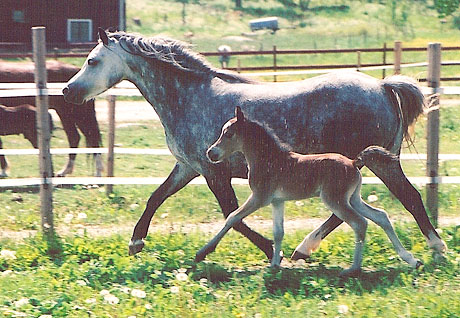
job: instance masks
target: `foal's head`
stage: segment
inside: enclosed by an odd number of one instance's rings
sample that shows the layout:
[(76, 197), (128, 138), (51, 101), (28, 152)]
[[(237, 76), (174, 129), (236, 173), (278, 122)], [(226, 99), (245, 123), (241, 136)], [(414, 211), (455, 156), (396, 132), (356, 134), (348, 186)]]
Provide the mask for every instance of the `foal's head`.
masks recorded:
[(207, 156), (209, 160), (216, 163), (222, 161), (227, 158), (233, 153), (238, 151), (242, 151), (242, 147), (241, 132), (245, 130), (244, 126), (247, 121), (244, 115), (239, 106), (237, 106), (235, 110), (235, 117), (231, 119), (227, 122), (223, 126), (221, 134), (217, 141), (212, 145), (211, 145), (207, 151)]

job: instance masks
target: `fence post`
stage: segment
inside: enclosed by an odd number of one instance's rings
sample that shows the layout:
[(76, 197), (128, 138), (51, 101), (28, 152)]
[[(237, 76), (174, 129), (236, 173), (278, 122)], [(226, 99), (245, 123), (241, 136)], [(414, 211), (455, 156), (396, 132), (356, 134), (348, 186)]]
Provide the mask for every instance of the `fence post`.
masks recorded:
[[(276, 51), (277, 49), (275, 44), (273, 47), (273, 71), (276, 72), (277, 70), (277, 53)], [(275, 74), (274, 77), (274, 82), (277, 82), (277, 78)]]
[(36, 88), (37, 124), (39, 155), (39, 162), (41, 182), (40, 187), (41, 213), (41, 220), (43, 235), (49, 240), (55, 236), (53, 214), (53, 201), (52, 196), (53, 186), (51, 180), (53, 173), (50, 149), (50, 126), (48, 108), (47, 75), (45, 54), (46, 56), (46, 50), (45, 27), (32, 27), (32, 33), (33, 55), (35, 65), (34, 78)]
[(361, 51), (356, 51), (357, 55), (357, 71), (360, 71), (361, 65)]
[[(115, 113), (116, 97), (112, 95), (107, 96), (108, 106), (108, 124), (109, 128), (108, 141), (108, 145), (107, 168), (107, 177), (114, 177), (114, 157), (115, 135)], [(106, 184), (106, 194), (108, 195), (112, 193), (113, 189), (113, 184)]]
[[(430, 179), (430, 180), (426, 187), (426, 194), (427, 206), (430, 213), (432, 223), (436, 228), (438, 224), (438, 164), (439, 142), (439, 101), (429, 109), (427, 116), (427, 175)], [(432, 88), (432, 93), (437, 93), (440, 86), (441, 56), (441, 43), (429, 43), (428, 48), (428, 71), (427, 78), (428, 86)]]
[(401, 64), (402, 46), (402, 42), (400, 41), (395, 41), (394, 44), (394, 74), (400, 74), (401, 72)]
[[(382, 63), (384, 66), (385, 68), (386, 64), (386, 58), (387, 44), (388, 43), (384, 42), (383, 49), (383, 58)], [(386, 76), (386, 70), (387, 69), (383, 68), (382, 73), (382, 78), (385, 78)]]

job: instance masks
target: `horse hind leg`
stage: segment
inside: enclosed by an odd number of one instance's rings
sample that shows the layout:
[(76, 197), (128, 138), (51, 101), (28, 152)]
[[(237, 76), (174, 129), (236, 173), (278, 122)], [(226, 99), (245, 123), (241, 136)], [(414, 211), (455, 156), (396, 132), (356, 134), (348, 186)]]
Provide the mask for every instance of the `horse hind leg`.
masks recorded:
[(422, 262), (414, 257), (410, 252), (405, 249), (396, 234), (387, 213), (384, 211), (373, 207), (369, 205), (363, 201), (360, 195), (360, 188), (359, 186), (352, 196), (350, 202), (353, 208), (359, 213), (363, 216), (369, 219), (375, 223), (383, 229), (392, 243), (398, 255), (412, 267), (417, 268), (421, 266)]
[(341, 277), (356, 277), (360, 275), (363, 256), (363, 250), (366, 232), (367, 230), (367, 220), (358, 213), (349, 203), (349, 195), (343, 194), (339, 196), (329, 193), (323, 189), (321, 194), (321, 198), (325, 205), (333, 211), (338, 217), (349, 225), (353, 230), (355, 234), (355, 246), (352, 266), (347, 269), (343, 270), (340, 274)]
[(279, 267), (283, 256), (282, 255), (281, 247), (284, 234), (284, 201), (273, 201), (272, 204), (273, 229), (274, 245), (274, 251), (273, 256), (271, 262), (271, 267)]
[(309, 258), (314, 251), (318, 249), (322, 240), (331, 232), (338, 226), (344, 222), (333, 213), (323, 224), (314, 230), (304, 238), (304, 240), (297, 246), (295, 250), (291, 256), (291, 260), (295, 261), (301, 259), (305, 260)]

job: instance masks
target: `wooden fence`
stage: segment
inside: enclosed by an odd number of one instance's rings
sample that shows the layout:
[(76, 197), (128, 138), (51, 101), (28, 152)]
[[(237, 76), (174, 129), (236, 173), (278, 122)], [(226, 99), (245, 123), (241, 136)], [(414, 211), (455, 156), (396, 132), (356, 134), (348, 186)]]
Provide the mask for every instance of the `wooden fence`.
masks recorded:
[[(277, 50), (275, 46), (271, 51), (235, 52), (225, 53), (232, 56), (251, 55), (273, 55), (273, 65), (257, 67), (238, 67), (236, 71), (263, 71), (259, 73), (247, 75), (262, 76), (270, 75), (276, 80), (278, 75), (299, 74), (299, 72), (314, 73), (320, 73), (335, 69), (382, 70), (393, 69), (393, 73), (399, 73), (401, 68), (409, 66), (401, 63), (401, 56), (404, 51), (429, 51), (428, 63), (411, 63), (411, 66), (428, 66), (428, 84), (429, 88), (425, 89), (425, 93), (443, 92), (439, 86), (440, 81), (460, 81), (460, 77), (441, 78), (439, 71), (442, 65), (460, 65), (460, 62), (441, 62), (441, 48), (439, 44), (431, 45), (427, 48), (403, 48), (400, 42), (395, 42), (395, 48), (375, 48), (328, 50)], [(0, 180), (0, 186), (17, 184), (28, 185), (34, 184), (40, 186), (43, 192), (50, 193), (49, 189), (55, 184), (105, 184), (110, 185), (117, 184), (158, 184), (164, 181), (164, 178), (113, 178), (113, 156), (115, 152), (114, 145), (114, 121), (112, 120), (109, 126), (111, 127), (108, 154), (108, 178), (51, 178), (49, 173), (41, 169), (40, 178), (8, 180)], [(428, 127), (434, 131), (427, 131), (429, 143), (427, 149), (431, 152), (426, 155), (429, 164), (427, 177), (415, 178), (410, 178), (411, 181), (420, 184), (426, 184), (428, 190), (427, 205), (434, 218), (433, 223), (437, 224), (437, 205), (438, 183), (460, 183), (460, 177), (447, 177), (439, 178), (437, 174), (438, 156), (438, 141), (439, 109), (430, 111)], [(277, 56), (287, 54), (328, 54), (331, 53), (350, 53), (357, 54), (357, 64), (325, 65), (278, 65)], [(38, 95), (37, 100), (48, 94), (61, 94), (59, 84), (49, 84), (50, 89), (46, 84), (31, 90), (26, 88), (28, 84), (0, 84), (0, 96), (15, 96)], [(361, 62), (361, 52), (382, 52), (382, 63), (366, 64)], [(131, 85), (122, 85), (109, 91), (108, 95), (139, 95), (138, 91)], [(87, 53), (54, 53), (45, 55), (52, 58), (67, 57), (86, 57)], [(46, 167), (46, 157), (50, 154), (50, 150), (45, 148), (46, 155), (40, 151), (40, 160)], [(42, 205), (52, 210), (52, 206), (46, 202), (52, 202), (51, 193), (48, 198), (42, 200)], [(388, 52), (394, 52), (393, 64), (388, 64), (386, 60)], [(115, 109), (115, 97), (109, 97), (109, 103), (112, 109), (112, 119)], [(204, 56), (222, 56), (220, 52), (203, 52)], [(460, 51), (460, 47), (443, 47), (443, 51)], [(19, 55), (0, 53), (0, 58), (8, 58), (17, 57)], [(375, 178), (365, 178), (364, 181), (368, 183), (381, 183)], [(450, 93), (460, 94), (459, 87), (451, 89)], [(104, 152), (104, 149), (91, 149), (91, 153)], [(68, 149), (67, 153), (77, 153), (82, 150)], [(49, 226), (49, 222), (43, 216), (45, 224)], [(195, 183), (201, 184), (202, 180), (198, 179)], [(233, 183), (247, 183), (244, 181), (236, 181)], [(20, 57), (29, 57), (29, 54), (24, 54)], [(46, 132), (44, 137), (40, 133), (40, 138), (46, 138)], [(39, 58), (35, 56), (36, 63)], [(112, 191), (110, 186), (107, 191)], [(41, 214), (46, 216), (46, 211)], [(449, 88), (445, 88), (445, 94)], [(18, 90), (19, 86), (23, 87)]]

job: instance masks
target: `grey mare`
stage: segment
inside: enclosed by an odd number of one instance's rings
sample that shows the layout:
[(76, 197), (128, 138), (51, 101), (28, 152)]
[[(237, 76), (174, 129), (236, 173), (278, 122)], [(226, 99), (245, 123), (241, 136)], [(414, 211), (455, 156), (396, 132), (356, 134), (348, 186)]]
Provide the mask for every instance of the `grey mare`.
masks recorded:
[[(243, 155), (238, 153), (221, 163), (213, 164), (206, 158), (206, 150), (219, 136), (222, 125), (234, 115), (234, 105), (240, 105), (249, 118), (269, 124), (282, 141), (292, 146), (293, 150), (300, 153), (316, 153), (335, 152), (353, 158), (369, 145), (383, 146), (397, 155), (408, 128), (424, 110), (424, 98), (418, 87), (411, 79), (404, 77), (391, 77), (381, 81), (360, 73), (339, 73), (325, 75), (302, 81), (279, 83), (268, 83), (256, 82), (240, 75), (215, 68), (181, 42), (163, 37), (145, 37), (122, 32), (108, 33), (99, 28), (100, 43), (90, 52), (81, 70), (67, 84), (63, 91), (66, 101), (79, 104), (91, 99), (123, 80), (127, 80), (135, 84), (157, 113), (165, 130), (168, 147), (178, 161), (166, 181), (153, 192), (147, 203), (145, 210), (136, 225), (129, 246), (130, 255), (142, 250), (151, 219), (158, 208), (167, 198), (181, 189), (197, 176), (202, 175), (217, 199), (225, 217), (238, 208), (238, 202), (231, 184), (231, 177), (247, 178), (248, 169)], [(396, 177), (393, 170), (373, 171), (413, 215), (431, 248), (440, 253), (447, 248), (430, 222), (419, 193), (406, 178), (398, 164), (399, 173)], [(273, 255), (273, 243), (241, 222), (233, 227), (247, 237), (271, 259)], [(333, 214), (326, 222), (313, 232), (312, 240), (319, 241), (343, 222)]]

